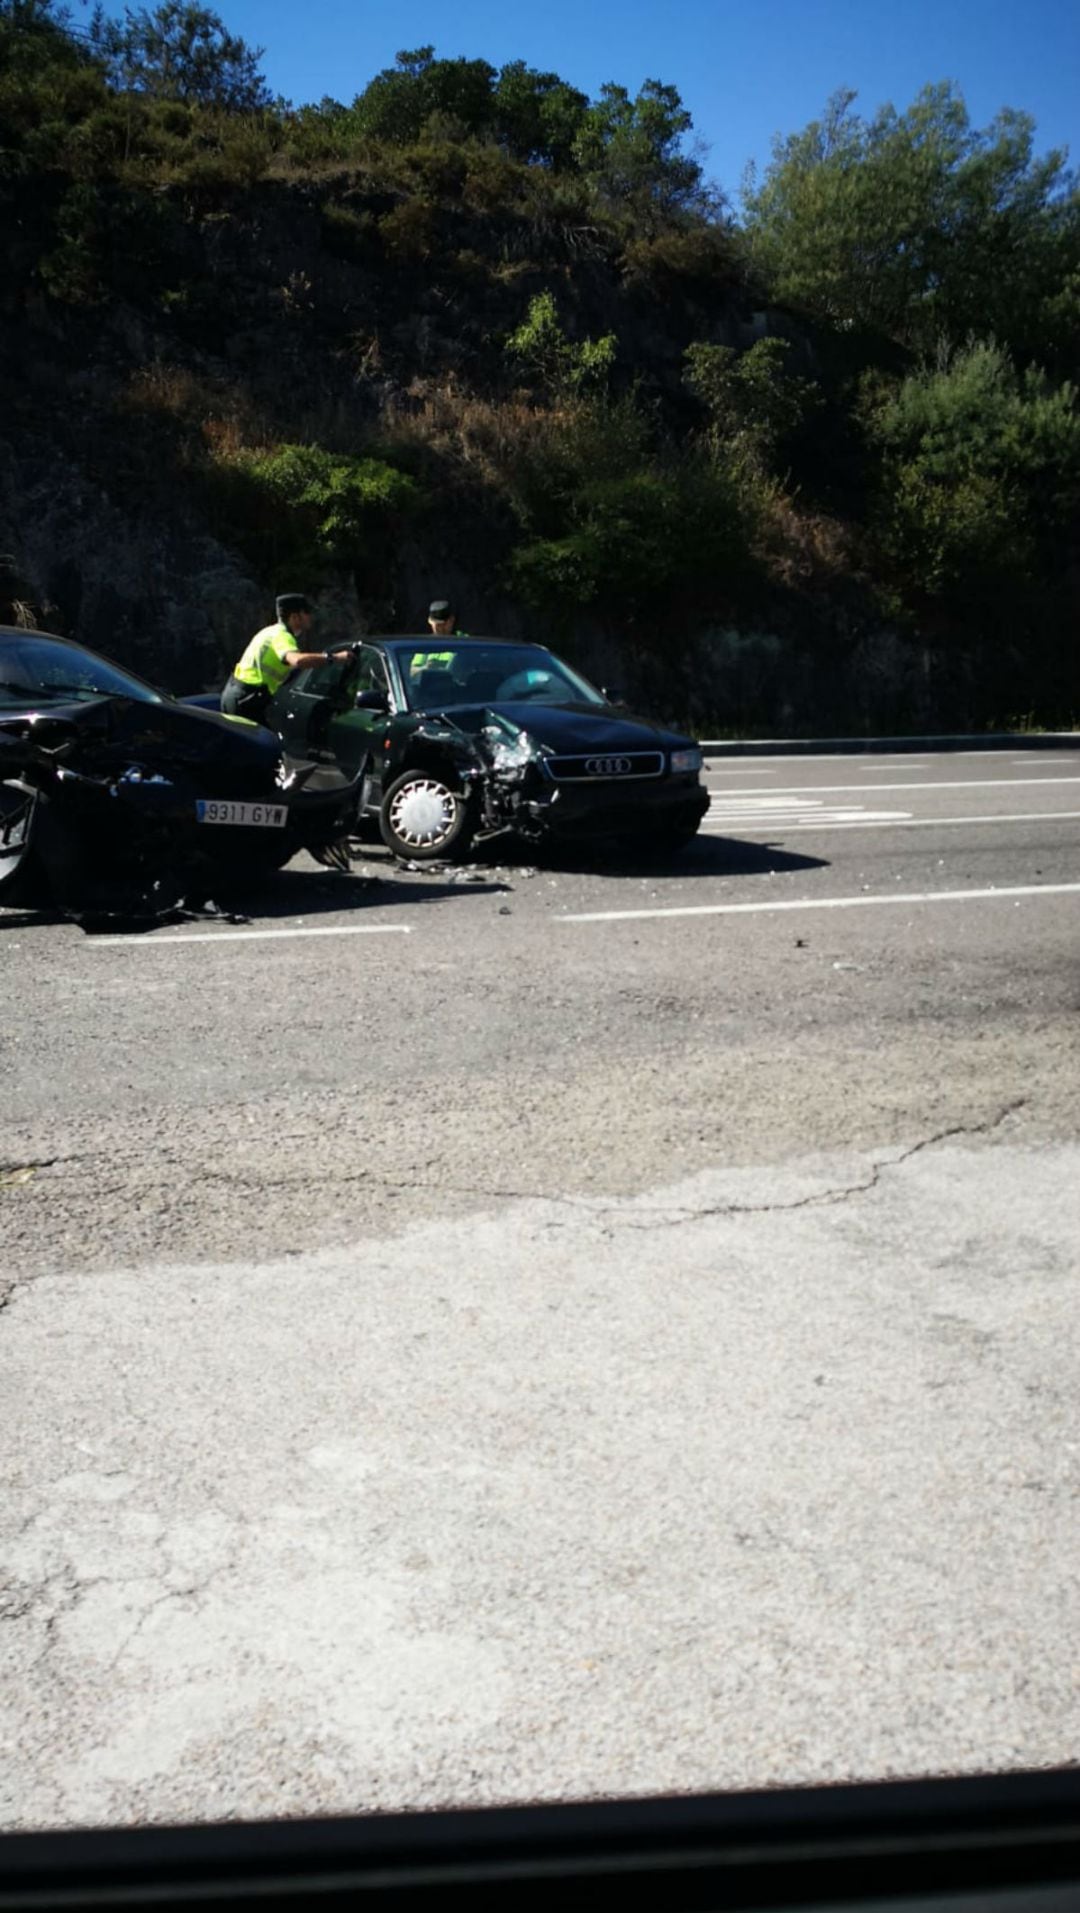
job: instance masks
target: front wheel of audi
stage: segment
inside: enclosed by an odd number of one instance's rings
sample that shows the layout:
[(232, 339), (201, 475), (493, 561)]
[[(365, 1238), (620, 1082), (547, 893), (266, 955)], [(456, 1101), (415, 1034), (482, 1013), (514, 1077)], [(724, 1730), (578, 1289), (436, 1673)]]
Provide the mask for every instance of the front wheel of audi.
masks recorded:
[(415, 769), (403, 774), (390, 785), (383, 799), (380, 820), (382, 840), (395, 855), (405, 861), (432, 861), (467, 854), (477, 827), (475, 799), (454, 788), (441, 773)]

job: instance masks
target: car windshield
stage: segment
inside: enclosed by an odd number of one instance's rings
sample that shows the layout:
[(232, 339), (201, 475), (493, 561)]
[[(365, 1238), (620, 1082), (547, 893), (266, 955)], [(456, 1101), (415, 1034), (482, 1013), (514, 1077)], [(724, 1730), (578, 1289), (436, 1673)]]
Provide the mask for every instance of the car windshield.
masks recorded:
[(464, 704), (527, 701), (551, 705), (579, 704), (602, 705), (606, 702), (599, 692), (569, 666), (542, 647), (525, 645), (457, 643), (453, 638), (435, 638), (410, 646), (395, 647), (409, 709), (419, 711)]
[(79, 701), (102, 695), (126, 697), (139, 702), (162, 703), (162, 695), (118, 666), (78, 646), (41, 636), (28, 634), (0, 639), (0, 708), (22, 709), (30, 702)]

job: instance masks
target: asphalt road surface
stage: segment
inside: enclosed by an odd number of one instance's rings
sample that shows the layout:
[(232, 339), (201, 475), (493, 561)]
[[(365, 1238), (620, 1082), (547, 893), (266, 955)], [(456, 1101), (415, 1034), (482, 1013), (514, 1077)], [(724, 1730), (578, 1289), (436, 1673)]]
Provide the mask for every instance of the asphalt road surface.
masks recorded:
[(1077, 1364), (1080, 1251), (1080, 752), (714, 760), (706, 830), (677, 866), (590, 870), (584, 857), (525, 864), (499, 844), (465, 871), (400, 871), (379, 851), (350, 878), (298, 863), (255, 903), (247, 925), (201, 922), (118, 939), (0, 911), (0, 1469), (0, 1823), (9, 1827), (333, 1811), (1017, 1767), (1075, 1760), (1080, 1717)]

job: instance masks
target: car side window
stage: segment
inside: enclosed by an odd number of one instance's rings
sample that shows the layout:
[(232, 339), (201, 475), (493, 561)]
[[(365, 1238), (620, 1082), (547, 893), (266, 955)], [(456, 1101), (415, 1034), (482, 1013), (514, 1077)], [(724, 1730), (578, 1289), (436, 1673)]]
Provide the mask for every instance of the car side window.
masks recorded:
[(340, 686), (342, 675), (342, 664), (327, 663), (310, 667), (307, 671), (297, 674), (294, 686), (304, 694), (314, 697), (326, 697), (335, 692)]
[(372, 647), (364, 646), (359, 651), (357, 673), (354, 683), (354, 688), (357, 694), (367, 691), (376, 690), (389, 693), (388, 679), (385, 664), (381, 654)]

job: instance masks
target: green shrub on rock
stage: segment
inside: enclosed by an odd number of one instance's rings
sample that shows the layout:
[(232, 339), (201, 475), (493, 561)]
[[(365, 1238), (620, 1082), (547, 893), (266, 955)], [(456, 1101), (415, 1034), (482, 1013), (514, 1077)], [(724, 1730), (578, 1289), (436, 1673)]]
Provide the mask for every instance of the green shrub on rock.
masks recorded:
[(271, 450), (233, 452), (217, 460), (216, 475), (230, 503), (234, 522), (262, 562), (277, 569), (287, 560), (307, 576), (335, 569), (356, 569), (371, 560), (382, 563), (405, 517), (416, 508), (421, 494), (414, 478), (379, 459), (336, 454), (313, 445), (283, 444)]

